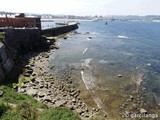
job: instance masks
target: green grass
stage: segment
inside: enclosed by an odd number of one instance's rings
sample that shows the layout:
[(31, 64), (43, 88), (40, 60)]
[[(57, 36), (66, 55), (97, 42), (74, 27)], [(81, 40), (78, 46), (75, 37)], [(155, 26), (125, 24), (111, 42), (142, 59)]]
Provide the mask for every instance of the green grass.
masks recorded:
[(44, 111), (48, 107), (40, 103), (31, 97), (31, 96), (20, 94), (16, 92), (10, 88), (6, 86), (0, 86), (0, 90), (4, 91), (3, 96), (0, 97), (0, 120), (37, 120), (38, 118), (39, 113), (40, 113), (39, 109), (43, 109)]
[(4, 86), (0, 86), (0, 90), (1, 90), (4, 92), (2, 96), (0, 96), (0, 120), (80, 120), (80, 118), (74, 113), (72, 111), (65, 108), (54, 108), (48, 109), (48, 107), (38, 102), (33, 98), (30, 96), (22, 94), (20, 94), (16, 92), (11, 88), (3, 85)]
[(93, 117), (89, 120), (106, 120), (104, 118), (99, 116), (94, 116), (96, 117)]
[(4, 92), (3, 97), (0, 97), (0, 100), (5, 103), (9, 103), (16, 104), (24, 103), (25, 102), (32, 105), (33, 106), (37, 107), (38, 108), (46, 108), (46, 106), (40, 103), (32, 97), (28, 95), (26, 95), (20, 94), (16, 92), (10, 88), (6, 86), (0, 86), (0, 90), (3, 90)]
[[(9, 108), (9, 107), (3, 111), (3, 113), (0, 118), (2, 120), (37, 120), (38, 113), (36, 108), (33, 106), (25, 102), (20, 104), (19, 103), (16, 107), (12, 108)], [(4, 107), (3, 105), (3, 108), (8, 107), (7, 106), (7, 105)]]
[(53, 108), (51, 109), (50, 109), (46, 111), (40, 115), (39, 120), (81, 120), (78, 116), (71, 111), (65, 108)]

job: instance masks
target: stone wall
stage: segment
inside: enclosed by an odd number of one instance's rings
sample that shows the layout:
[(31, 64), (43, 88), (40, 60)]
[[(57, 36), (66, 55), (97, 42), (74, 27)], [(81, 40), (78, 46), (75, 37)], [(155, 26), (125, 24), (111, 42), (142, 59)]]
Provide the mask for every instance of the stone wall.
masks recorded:
[(18, 60), (20, 55), (28, 52), (34, 48), (37, 48), (44, 45), (45, 41), (42, 39), (41, 35), (41, 31), (37, 29), (7, 29), (5, 32), (5, 39), (1, 42), (0, 43), (0, 82), (4, 81), (7, 76), (5, 76), (10, 74), (8, 73), (12, 73), (12, 70), (15, 65), (15, 64)]

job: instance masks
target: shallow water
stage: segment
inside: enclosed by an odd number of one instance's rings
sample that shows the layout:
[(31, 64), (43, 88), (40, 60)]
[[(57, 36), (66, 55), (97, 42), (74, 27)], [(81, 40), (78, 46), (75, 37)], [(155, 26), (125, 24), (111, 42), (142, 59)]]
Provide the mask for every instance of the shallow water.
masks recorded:
[[(60, 49), (53, 52), (51, 64), (55, 64), (55, 68), (53, 72), (57, 72), (64, 69), (73, 70), (77, 71), (77, 74), (80, 73), (85, 84), (87, 89), (91, 91), (92, 96), (95, 100), (97, 107), (103, 107), (106, 111), (110, 109), (110, 113), (115, 115), (117, 112), (111, 112), (115, 110), (125, 98), (126, 96), (134, 91), (138, 91), (139, 86), (142, 84), (148, 94), (154, 95), (156, 99), (158, 105), (160, 102), (160, 51), (160, 23), (148, 22), (122, 22), (118, 21), (112, 22), (108, 22), (108, 25), (105, 25), (105, 21), (98, 22), (80, 22), (79, 29), (76, 31), (81, 34), (72, 35), (67, 40), (61, 39), (57, 42), (61, 42)], [(120, 73), (121, 77), (117, 77)]]

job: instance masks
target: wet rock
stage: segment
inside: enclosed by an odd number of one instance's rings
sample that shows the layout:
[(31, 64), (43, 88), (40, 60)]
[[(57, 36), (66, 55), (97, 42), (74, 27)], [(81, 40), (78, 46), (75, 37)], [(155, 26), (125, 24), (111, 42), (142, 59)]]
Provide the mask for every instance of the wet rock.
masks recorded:
[(122, 77), (122, 75), (120, 74), (117, 75), (118, 77)]
[(52, 65), (51, 64), (50, 69), (53, 69), (54, 67), (54, 65)]
[(62, 37), (65, 39), (67, 39), (67, 36), (64, 36), (66, 37)]
[(45, 58), (49, 58), (49, 54), (48, 56), (46, 53)]

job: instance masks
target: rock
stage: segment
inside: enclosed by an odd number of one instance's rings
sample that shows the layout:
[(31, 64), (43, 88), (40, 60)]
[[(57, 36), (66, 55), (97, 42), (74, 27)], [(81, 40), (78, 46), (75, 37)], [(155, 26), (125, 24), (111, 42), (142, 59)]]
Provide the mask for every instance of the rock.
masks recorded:
[(30, 77), (31, 74), (29, 73), (25, 73), (24, 76), (26, 77)]
[(26, 91), (27, 94), (35, 96), (36, 94), (37, 96), (38, 90), (36, 89), (28, 89), (30, 90)]
[(52, 65), (51, 64), (50, 69), (53, 69), (54, 65)]
[(118, 77), (122, 77), (122, 75), (120, 74), (117, 75)]
[(27, 91), (26, 90), (21, 88), (21, 89), (18, 90), (19, 93), (23, 93)]
[(59, 46), (58, 45), (54, 45), (52, 46), (56, 49), (59, 49)]
[(45, 58), (49, 58), (49, 54), (48, 56), (46, 53)]
[(44, 97), (45, 95), (43, 92), (39, 91), (38, 94), (39, 97)]
[(76, 111), (78, 114), (82, 114), (83, 112), (83, 110), (81, 109), (76, 109)]
[(73, 97), (72, 102), (74, 102), (75, 104), (76, 100), (75, 97), (74, 99)]
[(68, 102), (65, 100), (57, 100), (59, 101), (55, 101), (57, 102), (55, 103), (57, 107), (65, 106), (64, 105)]
[(53, 99), (49, 96), (45, 96), (43, 100), (44, 101), (46, 101), (51, 102), (52, 100)]
[(91, 109), (94, 111), (97, 109), (93, 108)]
[(65, 36), (64, 39), (67, 39), (67, 36)]
[(36, 76), (36, 73), (34, 72), (32, 72), (32, 76)]
[(33, 70), (34, 69), (26, 69), (26, 71), (24, 72), (31, 74), (32, 74)]
[(140, 113), (143, 114), (147, 113), (147, 110), (143, 109), (145, 108), (140, 108)]
[(73, 96), (77, 94), (77, 92), (75, 91), (73, 92), (71, 92), (70, 95)]
[(74, 110), (74, 107), (71, 105), (67, 105), (67, 106), (70, 110)]
[(0, 98), (2, 96), (4, 92), (1, 90), (0, 91)]
[(41, 83), (40, 88), (43, 88), (45, 86), (42, 84)]

